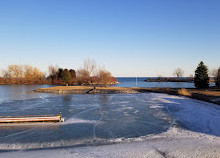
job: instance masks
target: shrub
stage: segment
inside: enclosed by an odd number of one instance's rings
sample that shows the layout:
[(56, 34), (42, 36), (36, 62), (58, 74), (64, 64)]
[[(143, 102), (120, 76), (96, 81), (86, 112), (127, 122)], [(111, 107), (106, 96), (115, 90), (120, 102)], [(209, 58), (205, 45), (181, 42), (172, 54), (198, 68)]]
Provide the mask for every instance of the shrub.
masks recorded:
[(178, 91), (179, 96), (180, 95), (187, 96), (191, 96), (191, 94), (187, 89), (183, 88), (179, 90)]

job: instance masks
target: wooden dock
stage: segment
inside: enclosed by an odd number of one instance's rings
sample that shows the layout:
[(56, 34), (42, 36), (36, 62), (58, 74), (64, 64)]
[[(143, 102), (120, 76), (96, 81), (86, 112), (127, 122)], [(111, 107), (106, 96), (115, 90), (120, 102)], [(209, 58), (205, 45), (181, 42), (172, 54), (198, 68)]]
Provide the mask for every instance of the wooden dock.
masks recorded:
[(64, 119), (62, 117), (61, 113), (57, 115), (43, 115), (37, 116), (39, 115), (33, 116), (14, 116), (0, 117), (0, 124), (9, 123), (26, 123), (43, 122), (64, 122)]

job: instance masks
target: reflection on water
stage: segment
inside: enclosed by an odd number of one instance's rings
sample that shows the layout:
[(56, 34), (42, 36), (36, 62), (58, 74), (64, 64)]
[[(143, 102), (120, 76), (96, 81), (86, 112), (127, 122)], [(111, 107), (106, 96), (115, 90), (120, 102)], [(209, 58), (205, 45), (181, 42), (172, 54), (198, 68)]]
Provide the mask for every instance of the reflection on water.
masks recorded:
[(0, 85), (0, 102), (4, 100), (21, 100), (35, 98), (41, 97), (45, 97), (48, 95), (44, 94), (38, 94), (33, 92), (34, 89), (41, 88), (52, 87), (49, 85), (17, 85)]

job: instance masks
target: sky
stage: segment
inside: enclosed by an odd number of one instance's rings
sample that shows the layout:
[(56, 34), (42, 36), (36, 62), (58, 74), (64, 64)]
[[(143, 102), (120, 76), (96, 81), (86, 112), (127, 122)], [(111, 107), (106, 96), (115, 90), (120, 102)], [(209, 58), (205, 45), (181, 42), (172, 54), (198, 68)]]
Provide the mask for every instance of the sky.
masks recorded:
[(57, 65), (63, 68), (72, 68), (76, 70), (80, 68), (84, 59), (88, 58), (95, 59), (99, 66), (103, 66), (112, 73), (115, 77), (141, 77), (172, 76), (175, 69), (179, 67), (184, 70), (184, 77), (193, 74), (200, 61), (204, 62), (210, 70), (220, 67), (220, 0), (0, 0), (0, 70), (5, 69), (12, 64), (28, 64), (37, 67), (45, 72), (48, 70), (48, 65)]

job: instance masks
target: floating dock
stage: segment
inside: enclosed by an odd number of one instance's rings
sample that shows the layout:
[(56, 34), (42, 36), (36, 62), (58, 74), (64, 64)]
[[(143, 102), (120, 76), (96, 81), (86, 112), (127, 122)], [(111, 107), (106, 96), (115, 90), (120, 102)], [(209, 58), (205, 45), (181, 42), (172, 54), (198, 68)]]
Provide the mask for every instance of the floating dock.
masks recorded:
[(61, 113), (57, 115), (46, 115), (36, 116), (38, 115), (34, 116), (14, 116), (0, 117), (0, 124), (7, 123), (30, 123), (39, 122), (37, 123), (42, 122), (64, 122), (64, 119), (62, 117)]

